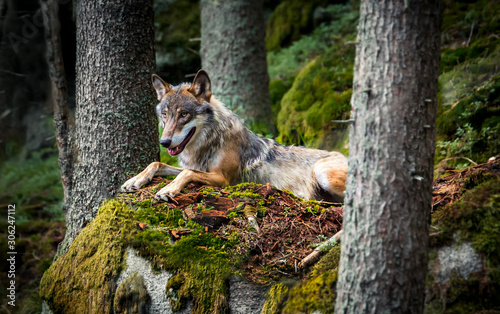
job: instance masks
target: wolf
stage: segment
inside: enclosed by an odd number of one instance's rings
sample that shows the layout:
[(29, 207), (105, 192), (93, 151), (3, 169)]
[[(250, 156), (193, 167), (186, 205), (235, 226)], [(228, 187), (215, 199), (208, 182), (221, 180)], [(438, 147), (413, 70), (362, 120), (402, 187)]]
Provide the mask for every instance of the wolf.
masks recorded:
[(244, 182), (253, 182), (263, 184), (269, 183), (279, 189), (287, 190), (304, 199), (339, 202), (343, 201), (347, 171), (347, 158), (341, 153), (301, 147), (282, 145), (271, 139), (261, 138), (248, 129), (239, 118), (212, 94), (210, 77), (205, 70), (199, 70), (191, 84), (185, 83), (175, 86), (166, 83), (158, 76), (153, 73), (152, 80), (153, 86), (156, 91), (159, 102), (155, 109), (164, 129), (159, 143), (168, 150), (169, 154), (177, 157), (182, 168), (175, 167), (159, 162), (153, 162), (143, 171), (123, 184), (120, 190), (127, 192), (139, 189), (146, 184), (155, 176), (177, 176), (172, 182), (157, 192), (155, 196), (157, 200), (169, 201), (180, 193), (185, 186), (192, 182), (221, 187)]

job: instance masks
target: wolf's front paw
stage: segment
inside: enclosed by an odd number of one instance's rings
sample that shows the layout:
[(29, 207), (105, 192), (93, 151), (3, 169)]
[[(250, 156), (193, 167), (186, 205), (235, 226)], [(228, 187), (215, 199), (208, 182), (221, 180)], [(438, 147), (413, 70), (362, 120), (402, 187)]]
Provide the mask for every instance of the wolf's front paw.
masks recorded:
[(139, 189), (143, 186), (151, 181), (148, 177), (140, 174), (126, 181), (121, 187), (121, 192), (129, 192), (134, 191)]
[(165, 201), (167, 202), (171, 200), (176, 196), (180, 194), (180, 190), (175, 187), (174, 185), (170, 184), (169, 184), (156, 193), (155, 198), (159, 201)]

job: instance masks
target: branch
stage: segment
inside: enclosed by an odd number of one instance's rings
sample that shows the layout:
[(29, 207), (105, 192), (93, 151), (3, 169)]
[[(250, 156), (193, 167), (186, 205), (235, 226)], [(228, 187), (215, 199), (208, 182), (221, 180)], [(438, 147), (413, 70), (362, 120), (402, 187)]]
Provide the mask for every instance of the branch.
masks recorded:
[(303, 268), (317, 261), (321, 256), (324, 252), (326, 252), (338, 243), (340, 243), (342, 234), (343, 234), (343, 230), (338, 231), (336, 234), (326, 241), (324, 242), (320, 245), (311, 253), (303, 259), (301, 261), (298, 266), (301, 268)]
[(61, 177), (64, 189), (64, 204), (67, 205), (72, 186), (73, 157), (72, 140), (72, 136), (74, 124), (74, 118), (70, 111), (62, 51), (60, 32), (60, 23), (58, 19), (58, 3), (54, 0), (41, 0), (40, 2), (44, 25), (46, 45), (46, 58), (51, 79), (54, 122), (57, 143), (59, 150), (59, 165), (61, 169)]

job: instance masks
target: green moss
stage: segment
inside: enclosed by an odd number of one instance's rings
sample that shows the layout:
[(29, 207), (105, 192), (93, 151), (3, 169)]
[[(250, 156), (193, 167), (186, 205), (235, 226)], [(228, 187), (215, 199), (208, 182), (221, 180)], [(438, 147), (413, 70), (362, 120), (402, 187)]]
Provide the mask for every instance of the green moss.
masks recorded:
[[(497, 136), (500, 131), (500, 75), (497, 74), (485, 82), (478, 88), (472, 87), (468, 89), (469, 93), (464, 95), (462, 99), (457, 103), (452, 105), (439, 116), (437, 120), (437, 134), (438, 138), (436, 154), (436, 161), (449, 157), (462, 156), (470, 158), (479, 163), (486, 162), (489, 157), (494, 156), (500, 153), (500, 138)], [(500, 58), (500, 45), (497, 51)], [(440, 80), (444, 79), (442, 74)]]
[[(153, 257), (153, 263), (156, 268), (177, 271), (177, 275), (173, 277), (166, 287), (166, 293), (171, 297), (171, 307), (176, 310), (182, 309), (186, 300), (193, 300), (193, 313), (222, 312), (227, 308), (227, 287), (226, 282), (233, 273), (236, 261), (230, 260), (230, 255), (226, 250), (230, 249), (231, 245), (209, 234), (195, 234), (182, 238), (173, 245), (150, 245), (151, 251), (147, 253)], [(134, 247), (140, 249), (152, 241), (134, 242)]]
[(43, 219), (55, 221), (64, 221), (64, 213), (62, 209), (63, 189), (61, 182), (58, 161), (57, 151), (53, 149), (47, 149), (34, 153), (28, 159), (17, 157), (14, 159), (6, 161), (0, 165), (0, 173), (2, 174), (0, 178), (0, 204), (16, 204), (16, 223), (20, 223), (37, 219)]
[(298, 0), (284, 0), (275, 9), (269, 18), (267, 23), (266, 36), (266, 47), (268, 51), (274, 50), (278, 50), (282, 47), (287, 46), (292, 42), (299, 39), (302, 33), (311, 32), (313, 24), (312, 20), (314, 8), (319, 4), (326, 1), (316, 0), (306, 2)]
[[(332, 129), (345, 129), (345, 125), (334, 124), (330, 121), (336, 119), (340, 120), (349, 118), (350, 112), (350, 100), (352, 92), (351, 88), (353, 71), (354, 47), (339, 43), (325, 54), (311, 62), (299, 72), (291, 88), (283, 97), (281, 101), (281, 108), (277, 120), (277, 125), (280, 132), (279, 141), (285, 144), (306, 144), (312, 147), (339, 148), (345, 146), (346, 132), (335, 139), (328, 137)], [(336, 142), (332, 147), (325, 147), (327, 143)]]
[(457, 233), (462, 240), (470, 241), (477, 252), (484, 255), (488, 264), (493, 265), (500, 265), (500, 237), (497, 236), (500, 234), (500, 178), (495, 176), (479, 179), (478, 185), (465, 193), (462, 199), (452, 204), (433, 214), (433, 225), (440, 234), (432, 240), (434, 244), (451, 239), (453, 234)]
[(114, 279), (118, 276), (124, 265), (126, 250), (126, 239), (135, 231), (135, 226), (131, 218), (135, 213), (123, 203), (112, 199), (102, 205), (97, 216), (88, 227), (83, 229), (64, 255), (60, 256), (43, 275), (40, 287), (40, 294), (47, 303), (53, 312), (58, 313), (76, 312), (83, 313), (111, 313), (114, 296)]
[(285, 285), (281, 283), (277, 283), (270, 288), (266, 295), (266, 299), (261, 314), (268, 314), (281, 313), (282, 308), (284, 300), (286, 300), (287, 295), (289, 288)]
[(117, 289), (114, 298), (114, 309), (115, 313), (122, 313), (126, 314), (130, 313), (149, 313), (149, 308), (151, 304), (151, 299), (148, 293), (142, 276), (136, 272), (135, 272), (123, 281)]
[(309, 274), (307, 279), (298, 284), (291, 287), (286, 286), (281, 283), (275, 284), (270, 290), (266, 296), (266, 301), (264, 306), (263, 313), (310, 313), (317, 311), (324, 313), (333, 313), (336, 295), (335, 292), (336, 283), (338, 278), (338, 267), (340, 259), (340, 246), (336, 245), (329, 252), (322, 257)]
[(431, 293), (435, 294), (434, 298), (427, 303), (425, 313), (498, 313), (500, 310), (500, 301), (497, 296), (500, 291), (500, 278), (497, 277), (498, 269), (492, 271), (488, 271), (484, 274), (476, 274), (467, 280), (455, 275), (454, 275), (449, 283), (444, 287), (439, 287), (435, 286), (431, 287)]

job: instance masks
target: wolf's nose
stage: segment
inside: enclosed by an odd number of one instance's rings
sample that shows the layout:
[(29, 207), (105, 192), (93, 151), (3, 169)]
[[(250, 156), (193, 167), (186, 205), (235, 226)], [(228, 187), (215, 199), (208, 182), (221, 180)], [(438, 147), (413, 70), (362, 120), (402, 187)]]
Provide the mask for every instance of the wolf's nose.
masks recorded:
[(171, 144), (171, 140), (169, 139), (161, 139), (160, 142), (161, 145), (166, 148), (169, 148)]

